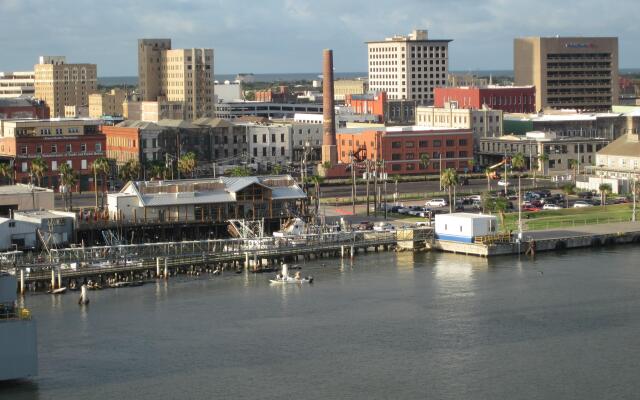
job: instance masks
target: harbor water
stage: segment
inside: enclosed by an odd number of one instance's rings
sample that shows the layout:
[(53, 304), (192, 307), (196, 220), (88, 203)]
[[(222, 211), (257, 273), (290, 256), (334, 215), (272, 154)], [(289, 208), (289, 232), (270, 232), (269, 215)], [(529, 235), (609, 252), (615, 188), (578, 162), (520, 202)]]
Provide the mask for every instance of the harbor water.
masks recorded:
[(269, 285), (270, 274), (238, 274), (225, 272), (222, 276), (178, 277), (137, 287), (89, 292), (90, 305), (78, 306), (78, 292), (57, 296), (36, 293), (23, 299), (38, 322), (39, 376), (31, 381), (0, 383), (0, 399), (348, 399), (634, 399), (640, 392), (638, 369), (640, 355), (640, 247), (631, 245), (602, 249), (543, 254), (534, 259), (511, 257), (488, 259), (439, 253), (359, 253), (352, 263), (347, 259), (321, 259), (303, 264), (302, 274), (315, 276), (312, 285)]

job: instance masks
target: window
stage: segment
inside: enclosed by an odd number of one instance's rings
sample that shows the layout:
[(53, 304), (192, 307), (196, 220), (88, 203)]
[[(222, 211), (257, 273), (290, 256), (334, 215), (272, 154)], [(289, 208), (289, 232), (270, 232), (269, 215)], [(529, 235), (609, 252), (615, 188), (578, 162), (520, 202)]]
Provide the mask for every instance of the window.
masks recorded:
[(26, 146), (21, 146), (21, 154), (25, 155), (28, 154), (28, 147)]
[(399, 141), (394, 141), (393, 143), (392, 141), (392, 146), (390, 147), (395, 148), (400, 148), (402, 147), (402, 143)]
[(459, 153), (459, 157), (463, 158), (468, 157), (468, 155), (467, 151), (460, 151)]
[(265, 157), (267, 156), (267, 149), (268, 148), (264, 147), (262, 149), (262, 156)]
[(81, 159), (81, 169), (85, 170), (86, 168), (87, 170), (87, 160), (83, 159), (82, 161)]
[(275, 134), (271, 134), (271, 142), (274, 143), (276, 142), (276, 136)]
[(455, 152), (451, 151), (447, 151), (449, 152), (446, 152), (446, 158), (454, 158), (455, 156)]
[(428, 141), (424, 140), (420, 141), (419, 142), (419, 147), (424, 148), (424, 147), (428, 147)]
[(401, 154), (395, 153), (396, 154), (392, 154), (392, 160), (401, 160)]
[(81, 143), (80, 147), (80, 151), (82, 152), (86, 152), (86, 145), (85, 143)]
[(56, 162), (55, 160), (51, 162), (51, 170), (53, 171), (57, 171), (58, 167), (57, 166), (57, 160)]
[(257, 148), (253, 148), (253, 156), (256, 157), (257, 157)]
[(72, 152), (72, 145), (70, 144), (66, 144), (65, 149), (66, 152), (68, 153)]
[(285, 147), (283, 146), (279, 149), (281, 149), (281, 156), (284, 156), (285, 154)]
[(392, 171), (400, 171), (401, 169), (401, 165), (399, 164), (392, 164)]
[(37, 154), (41, 154), (42, 152), (42, 145), (38, 144), (37, 146), (36, 144), (36, 152)]
[(257, 135), (254, 134), (253, 137), (253, 143), (257, 143)]
[(467, 140), (465, 139), (460, 139), (459, 141), (459, 145), (462, 146), (466, 146), (467, 144)]
[(441, 147), (441, 140), (434, 140), (433, 143), (433, 147)]
[(96, 143), (95, 146), (95, 151), (99, 153), (100, 152), (102, 152), (102, 148), (101, 143)]
[(28, 163), (26, 162), (22, 162), (21, 165), (21, 172), (27, 172), (28, 170)]
[(267, 138), (266, 134), (263, 134), (262, 137), (262, 143), (266, 143), (267, 142)]
[(72, 160), (66, 160), (67, 165), (71, 168), (73, 168), (73, 165)]
[(415, 170), (415, 164), (411, 163), (407, 164), (406, 165), (406, 170)]
[(57, 146), (56, 144), (52, 144), (51, 147), (51, 153), (57, 153)]
[(415, 146), (415, 142), (405, 142), (405, 148), (414, 148)]
[(284, 143), (285, 141), (285, 135), (283, 132), (280, 137), (280, 141)]
[(405, 159), (408, 160), (414, 160), (415, 158), (415, 154), (413, 153), (408, 153), (405, 155)]
[(455, 141), (453, 140), (446, 140), (446, 146), (453, 146), (455, 145)]

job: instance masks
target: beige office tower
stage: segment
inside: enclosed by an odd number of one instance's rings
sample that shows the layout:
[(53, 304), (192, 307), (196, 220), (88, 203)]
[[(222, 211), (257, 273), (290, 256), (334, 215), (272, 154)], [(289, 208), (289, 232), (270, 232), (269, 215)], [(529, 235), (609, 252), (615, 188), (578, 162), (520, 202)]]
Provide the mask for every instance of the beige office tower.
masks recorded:
[(190, 119), (214, 116), (214, 91), (213, 68), (214, 58), (213, 49), (171, 49), (171, 39), (139, 39), (139, 83), (140, 93), (143, 101), (180, 102), (184, 104), (185, 118)]
[(536, 89), (536, 109), (541, 111), (545, 108), (562, 109), (573, 109), (593, 111), (607, 111), (618, 102), (618, 39), (614, 37), (530, 37), (528, 38), (515, 38), (514, 43), (514, 65), (515, 85), (534, 85)]
[(451, 40), (445, 39), (428, 39), (428, 32), (424, 30), (415, 30), (408, 35), (398, 35), (386, 38), (382, 41), (373, 41), (367, 42), (368, 52), (368, 68), (369, 90), (373, 92), (385, 91), (389, 99), (404, 99), (415, 100), (420, 104), (433, 104), (435, 87), (446, 86), (449, 65), (448, 52), (448, 46)]
[(64, 56), (41, 56), (38, 64), (34, 65), (35, 82), (35, 97), (44, 101), (49, 106), (51, 117), (65, 117), (65, 106), (88, 107), (88, 95), (97, 91), (97, 64), (67, 64)]

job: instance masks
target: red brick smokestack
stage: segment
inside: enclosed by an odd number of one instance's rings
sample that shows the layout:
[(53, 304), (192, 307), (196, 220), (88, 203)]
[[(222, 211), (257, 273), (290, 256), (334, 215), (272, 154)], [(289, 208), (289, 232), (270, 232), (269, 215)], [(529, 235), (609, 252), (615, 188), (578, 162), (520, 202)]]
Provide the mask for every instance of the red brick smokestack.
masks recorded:
[(333, 51), (326, 48), (323, 52), (323, 134), (322, 157), (322, 163), (329, 162), (332, 166), (336, 165), (338, 161), (336, 143), (335, 115), (334, 96), (333, 58)]

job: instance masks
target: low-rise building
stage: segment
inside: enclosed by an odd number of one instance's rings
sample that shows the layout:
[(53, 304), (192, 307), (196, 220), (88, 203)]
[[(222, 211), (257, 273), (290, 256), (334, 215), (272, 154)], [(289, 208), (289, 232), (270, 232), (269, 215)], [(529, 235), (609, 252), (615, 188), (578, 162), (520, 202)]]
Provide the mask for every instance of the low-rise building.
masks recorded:
[(49, 118), (49, 110), (46, 104), (42, 101), (30, 98), (0, 98), (0, 119), (24, 119), (28, 118), (39, 119), (44, 119)]
[(120, 193), (108, 194), (108, 208), (111, 219), (126, 221), (175, 221), (194, 222), (201, 221), (224, 222), (230, 219), (246, 219), (279, 218), (303, 214), (306, 206), (306, 194), (290, 175), (279, 176), (233, 177), (171, 181), (134, 181), (127, 183)]
[(343, 101), (350, 95), (362, 95), (368, 92), (368, 81), (365, 79), (339, 79), (334, 81), (334, 99), (338, 101)]
[(416, 108), (416, 125), (421, 126), (429, 126), (441, 128), (452, 128), (469, 129), (473, 132), (476, 149), (480, 138), (485, 137), (498, 137), (502, 135), (502, 122), (503, 114), (501, 110), (493, 110), (486, 107), (481, 109), (460, 109), (446, 103), (446, 107), (442, 108), (421, 106)]
[[(476, 154), (480, 165), (485, 166), (491, 165), (502, 160), (506, 157), (510, 158), (519, 153), (524, 155), (527, 169), (537, 166), (537, 171), (545, 175), (556, 175), (571, 176), (596, 162), (596, 153), (605, 147), (611, 140), (604, 138), (560, 137), (551, 132), (539, 132), (535, 131), (522, 135), (507, 135), (500, 137), (479, 138), (479, 148)], [(542, 162), (540, 160), (543, 153), (547, 159)], [(575, 160), (576, 166), (572, 167), (570, 160)]]
[(246, 126), (249, 143), (249, 155), (254, 163), (258, 164), (258, 168), (268, 170), (274, 164), (285, 165), (292, 162), (292, 127), (290, 124), (274, 123), (268, 123), (264, 124), (258, 123), (244, 123), (240, 125)]
[(24, 183), (35, 182), (35, 178), (31, 177), (31, 162), (37, 158), (41, 158), (45, 161), (47, 168), (41, 180), (41, 186), (57, 189), (60, 183), (60, 164), (65, 163), (78, 173), (77, 190), (92, 190), (94, 186), (94, 178), (90, 168), (95, 159), (105, 156), (105, 137), (100, 131), (100, 121), (85, 119), (50, 119), (46, 120), (0, 120), (0, 158), (11, 159), (15, 166), (15, 181)]
[(54, 209), (54, 194), (53, 190), (37, 186), (22, 184), (17, 184), (13, 185), (0, 185), (0, 216), (5, 217), (10, 217), (17, 211), (43, 209)]
[[(385, 161), (385, 172), (392, 174), (415, 174), (438, 173), (446, 168), (452, 168), (463, 172), (468, 166), (468, 162), (473, 159), (473, 135), (469, 129), (453, 129), (431, 128), (420, 126), (394, 126), (394, 127), (360, 128), (340, 130), (337, 134), (337, 143), (339, 162), (343, 164), (348, 164), (352, 162), (352, 157), (377, 161)], [(425, 156), (430, 160), (427, 164), (423, 162)]]
[(30, 98), (35, 96), (35, 75), (34, 71), (28, 71), (26, 72), (0, 72), (0, 98), (10, 98), (23, 97)]
[(89, 117), (94, 118), (101, 118), (104, 116), (123, 116), (123, 103), (126, 98), (126, 93), (124, 90), (115, 88), (106, 93), (98, 93), (90, 94), (88, 98), (89, 106)]
[(216, 117), (231, 120), (246, 116), (261, 117), (273, 119), (293, 118), (296, 113), (309, 113), (322, 114), (323, 108), (322, 103), (277, 103), (253, 101), (233, 101), (233, 102), (216, 103)]
[(535, 86), (499, 86), (492, 85), (484, 87), (475, 87), (471, 86), (463, 87), (439, 87), (435, 88), (435, 93), (434, 106), (440, 108), (445, 107), (445, 103), (449, 103), (454, 105), (458, 108), (464, 108), (479, 109), (485, 106), (494, 109), (512, 113), (531, 113), (536, 112), (535, 90)]
[(214, 82), (214, 91), (216, 99), (216, 103), (225, 102), (238, 101), (243, 99), (242, 90), (242, 84), (238, 81), (231, 82), (227, 80), (221, 83), (217, 81)]
[(44, 246), (51, 247), (66, 246), (73, 241), (76, 222), (76, 213), (53, 210), (31, 210), (29, 211), (21, 211), (14, 213), (13, 220), (32, 224), (37, 230), (36, 234), (40, 242), (38, 246), (40, 248)]

